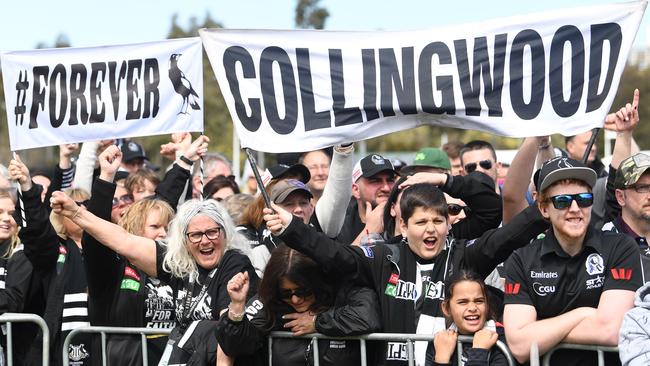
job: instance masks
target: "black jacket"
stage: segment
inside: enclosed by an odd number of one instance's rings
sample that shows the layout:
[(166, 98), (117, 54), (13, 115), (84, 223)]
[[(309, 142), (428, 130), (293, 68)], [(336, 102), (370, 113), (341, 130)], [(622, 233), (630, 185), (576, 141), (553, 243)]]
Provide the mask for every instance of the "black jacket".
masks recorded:
[[(50, 333), (50, 364), (59, 366), (62, 362), (61, 350), (63, 342), (70, 330), (85, 325), (89, 325), (87, 316), (82, 314), (87, 311), (87, 291), (86, 276), (81, 251), (71, 239), (64, 240), (57, 235), (49, 220), (48, 210), (40, 200), (41, 185), (33, 185), (32, 189), (23, 193), (27, 225), (21, 229), (19, 235), (24, 245), (24, 253), (34, 267), (29, 297), (30, 301), (42, 301), (45, 305), (41, 314), (48, 326)], [(69, 350), (70, 359), (74, 365), (90, 365), (91, 359), (89, 336), (83, 334), (74, 339)], [(42, 336), (40, 335), (33, 340), (27, 364), (39, 364), (42, 350)], [(65, 309), (72, 309), (67, 316)]]
[[(295, 312), (288, 305), (275, 315), (275, 322), (272, 329), (268, 329), (268, 314), (262, 302), (255, 296), (248, 303), (246, 311), (247, 315), (240, 323), (229, 320), (227, 312), (223, 314), (217, 327), (217, 338), (224, 352), (231, 357), (258, 354), (257, 365), (268, 365), (268, 344), (266, 338), (270, 331), (287, 331), (283, 328), (282, 315)], [(334, 306), (316, 317), (316, 331), (329, 336), (352, 336), (380, 330), (378, 302), (376, 294), (369, 288), (351, 287), (348, 283), (338, 291)], [(273, 342), (272, 356), (274, 365), (293, 366), (313, 364), (313, 351), (310, 339), (275, 338)], [(352, 366), (361, 364), (358, 342), (333, 340), (319, 340), (320, 365)]]
[[(418, 320), (413, 295), (420, 258), (413, 253), (407, 244), (387, 245), (377, 245), (373, 247), (362, 247), (342, 245), (311, 229), (295, 218), (280, 236), (287, 245), (309, 256), (319, 263), (326, 272), (342, 275), (352, 275), (360, 283), (374, 288), (380, 298), (380, 305), (384, 332), (395, 333), (415, 333)], [(548, 226), (536, 207), (529, 207), (517, 216), (508, 224), (500, 228), (488, 231), (479, 238), (471, 241), (461, 240), (451, 240), (446, 248), (433, 260), (436, 271), (430, 280), (432, 285), (427, 292), (426, 297), (440, 301), (444, 299), (444, 280), (460, 269), (469, 269), (485, 277), (500, 263), (504, 261), (514, 250), (527, 244), (537, 235), (545, 230)], [(406, 364), (405, 342), (388, 342), (387, 351), (384, 355), (385, 364)], [(445, 324), (439, 307), (432, 310), (435, 322)]]

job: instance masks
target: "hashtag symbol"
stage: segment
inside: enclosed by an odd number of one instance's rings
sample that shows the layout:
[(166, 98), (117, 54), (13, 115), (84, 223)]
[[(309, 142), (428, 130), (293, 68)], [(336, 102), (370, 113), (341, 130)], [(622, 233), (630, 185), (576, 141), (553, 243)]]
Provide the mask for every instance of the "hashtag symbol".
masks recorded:
[(24, 115), (26, 112), (26, 107), (25, 103), (27, 91), (29, 84), (27, 77), (27, 70), (19, 72), (19, 80), (16, 84), (17, 98), (15, 109), (14, 109), (16, 117), (16, 125), (22, 125), (24, 120)]

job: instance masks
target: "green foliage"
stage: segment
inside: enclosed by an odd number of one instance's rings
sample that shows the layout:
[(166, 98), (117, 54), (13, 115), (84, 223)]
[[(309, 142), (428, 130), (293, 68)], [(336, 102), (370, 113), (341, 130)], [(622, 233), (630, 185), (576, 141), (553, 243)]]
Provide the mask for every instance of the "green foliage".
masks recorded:
[(319, 0), (298, 0), (298, 3), (296, 7), (295, 24), (297, 28), (308, 29), (324, 29), (326, 20), (329, 16), (327, 9), (318, 6)]

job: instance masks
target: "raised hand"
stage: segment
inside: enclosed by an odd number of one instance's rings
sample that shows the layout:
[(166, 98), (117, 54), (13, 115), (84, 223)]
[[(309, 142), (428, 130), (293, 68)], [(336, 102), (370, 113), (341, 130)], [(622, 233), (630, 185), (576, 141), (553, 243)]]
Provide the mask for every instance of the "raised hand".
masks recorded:
[(20, 185), (21, 191), (29, 191), (32, 187), (32, 183), (30, 174), (29, 170), (25, 164), (23, 163), (18, 154), (16, 154), (14, 159), (11, 160), (8, 167), (9, 174), (11, 179), (17, 181)]
[(293, 217), (293, 215), (279, 206), (272, 202), (271, 204), (272, 209), (266, 208), (265, 207), (263, 211), (264, 215), (263, 217), (266, 223), (267, 228), (271, 233), (275, 235), (279, 235), (283, 230), (283, 229), (289, 225)]
[(73, 216), (79, 212), (79, 207), (74, 201), (74, 200), (64, 193), (60, 191), (54, 191), (50, 200), (50, 206), (52, 207), (52, 211), (65, 217), (69, 218), (74, 219)]
[(177, 151), (182, 151), (186, 149), (191, 144), (192, 140), (191, 134), (187, 132), (183, 132), (179, 133), (175, 133), (171, 134), (171, 142), (161, 145), (160, 149), (160, 153), (163, 157), (173, 161), (176, 157), (175, 155)]
[(640, 97), (640, 93), (638, 89), (635, 89), (633, 97), (632, 103), (628, 103), (617, 111), (606, 116), (604, 128), (608, 130), (619, 132), (632, 132), (639, 122), (639, 116), (638, 109)]
[(99, 155), (98, 159), (100, 167), (100, 179), (110, 182), (113, 182), (116, 173), (120, 166), (122, 159), (122, 154), (120, 149), (115, 145), (110, 145)]

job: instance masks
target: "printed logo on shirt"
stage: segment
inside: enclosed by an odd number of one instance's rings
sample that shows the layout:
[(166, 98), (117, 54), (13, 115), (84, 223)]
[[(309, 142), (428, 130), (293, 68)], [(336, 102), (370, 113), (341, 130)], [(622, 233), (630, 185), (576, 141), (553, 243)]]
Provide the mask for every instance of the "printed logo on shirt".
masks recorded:
[(613, 278), (617, 280), (623, 280), (627, 281), (631, 279), (632, 273), (632, 269), (630, 268), (612, 268), (611, 271)]
[(408, 360), (407, 344), (402, 342), (387, 342), (387, 351), (386, 360)]
[(425, 292), (425, 297), (431, 299), (437, 299), (444, 300), (444, 282), (442, 281), (438, 281), (434, 283), (433, 282), (429, 283)]
[(550, 293), (554, 293), (555, 291), (555, 286), (545, 285), (542, 284), (534, 281), (533, 285), (533, 289), (536, 294), (543, 297)]
[(394, 290), (394, 295), (390, 295), (398, 299), (413, 300), (417, 299), (417, 292), (415, 283), (399, 280)]
[(139, 282), (129, 278), (124, 278), (121, 283), (120, 289), (129, 290), (137, 292), (140, 290), (140, 284)]
[(365, 256), (369, 258), (374, 258), (374, 253), (371, 247), (367, 246), (361, 246), (362, 251), (363, 251)]
[(125, 276), (135, 280), (138, 281), (141, 279), (136, 270), (126, 265), (124, 273)]
[(520, 284), (518, 283), (506, 283), (505, 286), (505, 294), (512, 295), (517, 295), (520, 289)]
[(592, 289), (600, 288), (603, 286), (605, 277), (603, 276), (596, 276), (596, 277), (592, 279), (588, 279), (585, 284), (587, 290)]
[(68, 354), (69, 360), (73, 362), (75, 364), (82, 364), (84, 363), (79, 361), (82, 361), (90, 356), (89, 352), (85, 349), (85, 344), (81, 343), (83, 344), (76, 345), (70, 344), (68, 348)]
[(62, 245), (60, 245), (59, 248), (59, 255), (57, 259), (57, 263), (64, 263), (65, 261), (66, 256), (67, 252), (66, 248)]
[(591, 253), (587, 258), (585, 264), (586, 270), (589, 275), (595, 275), (604, 273), (604, 263), (603, 259), (600, 255), (596, 253)]
[(388, 282), (395, 285), (397, 284), (399, 279), (399, 275), (393, 272), (389, 278)]
[(557, 272), (548, 272), (540, 271), (538, 272), (530, 270), (530, 277), (533, 278), (548, 278), (550, 279), (559, 278), (559, 276)]
[(329, 343), (329, 348), (332, 349), (345, 349), (346, 347), (346, 341), (330, 340)]

